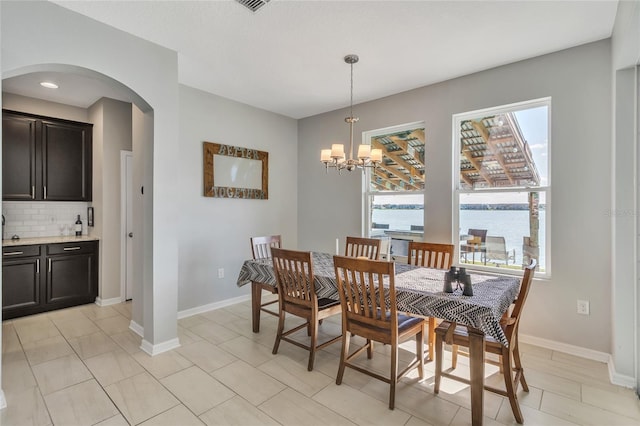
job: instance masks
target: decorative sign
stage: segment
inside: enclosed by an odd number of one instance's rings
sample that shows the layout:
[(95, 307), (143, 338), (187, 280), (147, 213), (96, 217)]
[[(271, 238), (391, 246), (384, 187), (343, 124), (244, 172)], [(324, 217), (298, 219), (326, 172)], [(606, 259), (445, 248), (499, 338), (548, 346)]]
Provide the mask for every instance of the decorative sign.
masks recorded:
[(204, 197), (259, 199), (268, 199), (268, 152), (240, 147), (209, 142), (204, 142)]

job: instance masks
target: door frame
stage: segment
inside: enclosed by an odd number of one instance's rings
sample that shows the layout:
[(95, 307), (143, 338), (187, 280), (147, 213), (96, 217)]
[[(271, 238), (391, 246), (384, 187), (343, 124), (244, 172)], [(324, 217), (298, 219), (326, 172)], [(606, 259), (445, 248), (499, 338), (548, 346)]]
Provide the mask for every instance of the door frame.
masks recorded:
[(122, 303), (126, 301), (127, 259), (127, 252), (126, 248), (128, 235), (127, 237), (127, 192), (126, 183), (127, 185), (126, 163), (127, 157), (133, 158), (133, 154), (132, 151), (122, 150), (120, 152), (120, 184), (121, 200), (120, 205), (121, 209), (120, 216), (120, 242), (121, 247), (120, 254), (121, 258), (120, 265), (120, 294)]

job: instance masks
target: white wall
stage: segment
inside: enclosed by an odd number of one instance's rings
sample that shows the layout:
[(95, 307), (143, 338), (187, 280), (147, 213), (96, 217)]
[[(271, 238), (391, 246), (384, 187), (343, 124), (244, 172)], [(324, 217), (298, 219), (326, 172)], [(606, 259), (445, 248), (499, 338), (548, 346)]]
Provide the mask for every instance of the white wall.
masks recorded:
[[(178, 172), (175, 176), (182, 191), (176, 201), (181, 211), (174, 226), (179, 230), (179, 312), (251, 293), (249, 286), (238, 288), (235, 282), (243, 261), (251, 257), (250, 236), (281, 233), (284, 246), (295, 248), (297, 240), (297, 125), (296, 120), (255, 108), (184, 86), (180, 86), (180, 151), (175, 163)], [(246, 147), (269, 152), (269, 200), (211, 198), (203, 196), (203, 141)], [(218, 268), (225, 268), (224, 279), (217, 279)]]
[(613, 140), (612, 225), (613, 234), (612, 249), (612, 354), (617, 374), (635, 377), (633, 384), (640, 388), (640, 319), (637, 314), (640, 303), (640, 293), (638, 289), (638, 266), (640, 262), (638, 258), (638, 185), (640, 181), (638, 174), (638, 143), (640, 136), (638, 104), (640, 100), (640, 92), (638, 68), (640, 61), (640, 1), (621, 1), (618, 5), (618, 11), (612, 37), (612, 52), (614, 99), (612, 105), (614, 119)]
[[(551, 230), (552, 276), (550, 280), (536, 280), (530, 294), (521, 327), (521, 333), (607, 353), (611, 350), (611, 312), (610, 273), (611, 227), (607, 210), (610, 205), (611, 171), (611, 99), (610, 42), (606, 40), (508, 65), (355, 106), (354, 111), (360, 118), (356, 131), (361, 132), (414, 121), (424, 121), (426, 125), (426, 218), (425, 240), (451, 241), (452, 199), (452, 114), (544, 97), (552, 96), (551, 146)], [(298, 202), (299, 244), (300, 248), (333, 251), (336, 237), (359, 233), (361, 228), (361, 173), (339, 176), (332, 172), (326, 175), (319, 159), (320, 150), (336, 139), (346, 140), (349, 131), (343, 120), (346, 109), (304, 119), (299, 123), (299, 179)], [(576, 315), (576, 299), (591, 301), (591, 316)]]
[(153, 204), (153, 214), (147, 214), (145, 220), (152, 221), (152, 235), (144, 235), (152, 241), (151, 254), (147, 260), (153, 263), (145, 266), (152, 274), (146, 274), (143, 278), (145, 289), (151, 297), (144, 299), (144, 340), (151, 351), (167, 349), (176, 343), (177, 291), (178, 267), (177, 231), (173, 225), (177, 220), (178, 207), (175, 201), (179, 192), (175, 175), (175, 161), (178, 151), (178, 117), (177, 56), (176, 52), (163, 48), (47, 2), (1, 2), (2, 14), (2, 78), (37, 70), (47, 69), (48, 64), (60, 64), (78, 71), (93, 70), (127, 86), (147, 103), (146, 114), (150, 114), (149, 104), (153, 108), (154, 126), (153, 148), (150, 152), (153, 166), (144, 169), (150, 175), (144, 177), (149, 183), (145, 197)]

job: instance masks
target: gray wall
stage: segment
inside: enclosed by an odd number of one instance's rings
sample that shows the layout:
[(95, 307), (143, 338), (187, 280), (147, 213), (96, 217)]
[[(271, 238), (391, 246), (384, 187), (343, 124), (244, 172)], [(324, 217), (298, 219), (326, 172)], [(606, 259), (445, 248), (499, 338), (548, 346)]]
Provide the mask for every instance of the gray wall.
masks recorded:
[[(244, 260), (251, 257), (250, 236), (281, 234), (285, 245), (295, 249), (297, 238), (297, 125), (296, 120), (232, 101), (185, 86), (180, 86), (180, 153), (175, 163), (179, 183), (182, 190), (176, 202), (180, 208), (179, 220), (175, 223), (179, 237), (179, 312), (250, 294), (250, 285), (239, 289), (236, 285), (237, 274)], [(213, 198), (203, 197), (203, 141), (246, 147), (269, 152), (269, 200)], [(219, 280), (217, 270), (224, 267), (225, 277)]]
[(5, 92), (3, 92), (2, 103), (2, 108), (28, 113), (88, 123), (91, 123), (87, 109), (33, 98), (27, 97)]
[(101, 240), (100, 249), (100, 286), (99, 297), (103, 300), (121, 298), (121, 203), (120, 154), (121, 150), (132, 151), (132, 104), (106, 98), (102, 98), (89, 108), (94, 124), (93, 163), (93, 184), (94, 188), (93, 197), (95, 233)]
[[(531, 290), (520, 333), (610, 354), (611, 310), (610, 273), (611, 225), (607, 210), (610, 205), (611, 175), (611, 94), (610, 42), (605, 40), (493, 69), (358, 105), (354, 109), (360, 120), (356, 130), (360, 132), (421, 120), (426, 123), (426, 168), (425, 213), (426, 217), (425, 240), (452, 241), (452, 114), (550, 96), (552, 100), (551, 123), (551, 236), (552, 274), (550, 280), (536, 280)], [(299, 124), (299, 182), (298, 199), (299, 247), (307, 249), (334, 251), (336, 237), (360, 233), (362, 217), (361, 202), (362, 197), (360, 172), (339, 176), (334, 173), (326, 175), (319, 159), (320, 150), (336, 139), (346, 140), (348, 130), (343, 120), (347, 113), (343, 110), (303, 119)], [(591, 316), (576, 315), (576, 299), (591, 301)]]

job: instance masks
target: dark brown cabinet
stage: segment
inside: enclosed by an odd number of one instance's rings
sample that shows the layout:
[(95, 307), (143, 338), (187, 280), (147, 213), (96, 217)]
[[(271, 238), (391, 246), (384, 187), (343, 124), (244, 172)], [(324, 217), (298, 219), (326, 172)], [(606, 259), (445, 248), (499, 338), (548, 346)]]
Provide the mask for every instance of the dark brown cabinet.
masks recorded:
[(93, 302), (97, 296), (98, 266), (98, 241), (38, 245), (3, 247), (3, 320), (21, 316)]
[(3, 200), (36, 200), (36, 164), (37, 160), (36, 147), (36, 119), (3, 112), (2, 142), (3, 154), (2, 168), (3, 190)]
[(92, 125), (90, 124), (3, 110), (3, 199), (15, 201), (28, 200), (72, 201), (92, 201)]
[(40, 246), (23, 246), (7, 248), (3, 248), (2, 278), (3, 284), (2, 289), (3, 319), (30, 314), (38, 312), (41, 304), (40, 277), (40, 266), (41, 261), (40, 250)]

